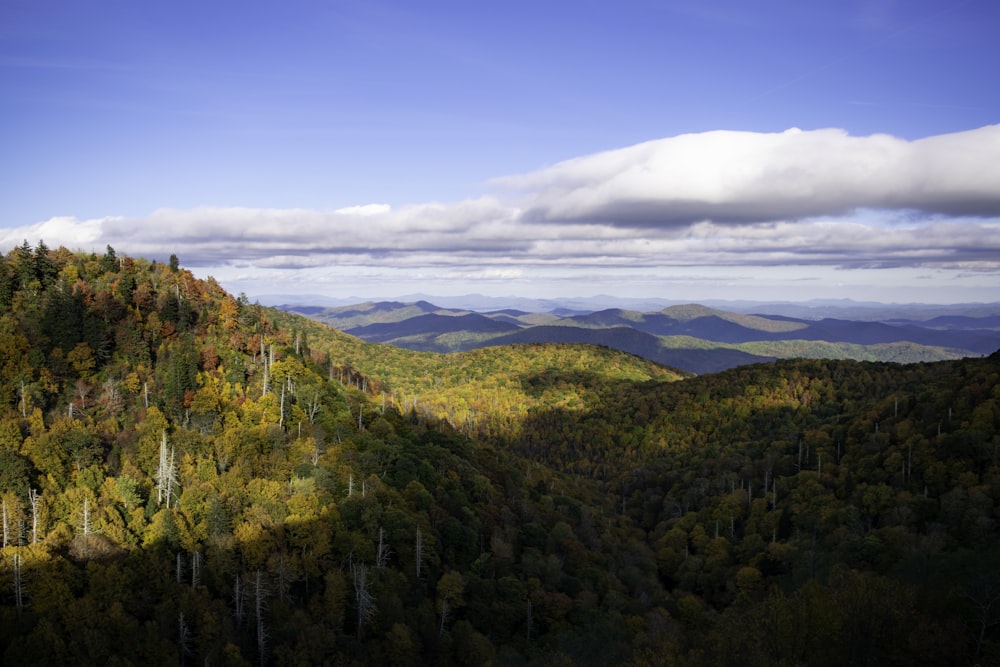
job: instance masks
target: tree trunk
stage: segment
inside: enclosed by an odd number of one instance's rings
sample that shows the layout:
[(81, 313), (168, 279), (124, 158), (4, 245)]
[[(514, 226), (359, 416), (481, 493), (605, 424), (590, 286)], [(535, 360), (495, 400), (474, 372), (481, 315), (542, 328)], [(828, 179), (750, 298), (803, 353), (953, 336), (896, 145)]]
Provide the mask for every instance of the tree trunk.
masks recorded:
[(416, 578), (419, 579), (421, 574), (422, 564), (422, 534), (419, 525), (416, 529), (415, 540), (415, 547), (414, 551), (415, 557), (415, 570)]

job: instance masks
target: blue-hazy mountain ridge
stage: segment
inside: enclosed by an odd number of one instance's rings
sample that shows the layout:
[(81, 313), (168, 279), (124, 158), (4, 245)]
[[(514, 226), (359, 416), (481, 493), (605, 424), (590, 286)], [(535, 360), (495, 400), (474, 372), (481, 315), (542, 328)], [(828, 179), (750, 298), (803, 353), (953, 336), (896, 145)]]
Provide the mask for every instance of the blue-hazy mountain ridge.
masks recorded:
[[(1000, 308), (988, 304), (955, 306), (952, 315), (944, 306), (885, 306), (891, 317), (883, 320), (870, 319), (874, 305), (863, 305), (869, 318), (856, 320), (837, 317), (810, 319), (782, 314), (737, 312), (696, 304), (673, 305), (651, 312), (614, 308), (579, 310), (556, 304), (550, 311), (530, 311), (512, 307), (481, 312), (438, 306), (425, 299), (414, 301), (374, 301), (334, 307), (283, 304), (282, 309), (299, 313), (365, 340), (421, 351), (451, 352), (505, 344), (552, 342), (597, 344), (630, 353), (692, 373), (714, 372), (741, 365), (791, 357), (842, 358), (876, 361), (917, 362), (985, 355), (1000, 348)], [(836, 313), (844, 304), (825, 307), (811, 306), (817, 314)]]

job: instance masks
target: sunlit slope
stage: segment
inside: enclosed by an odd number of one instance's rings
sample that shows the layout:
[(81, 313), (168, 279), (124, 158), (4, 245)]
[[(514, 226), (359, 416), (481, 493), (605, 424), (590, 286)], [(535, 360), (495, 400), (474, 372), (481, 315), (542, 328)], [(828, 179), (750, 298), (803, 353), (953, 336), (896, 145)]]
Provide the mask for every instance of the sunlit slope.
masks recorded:
[(423, 416), (449, 420), (458, 429), (483, 434), (494, 433), (501, 425), (507, 430), (530, 412), (545, 408), (581, 408), (598, 400), (605, 391), (619, 383), (635, 384), (669, 382), (690, 376), (686, 373), (660, 365), (638, 356), (605, 347), (582, 344), (541, 343), (498, 346), (448, 354), (413, 351), (389, 345), (370, 343), (317, 323), (305, 317), (274, 310), (273, 317), (287, 326), (307, 331), (312, 346), (326, 351), (329, 357), (342, 360), (372, 382), (367, 389), (376, 395), (376, 400), (392, 404), (404, 412), (414, 411)]

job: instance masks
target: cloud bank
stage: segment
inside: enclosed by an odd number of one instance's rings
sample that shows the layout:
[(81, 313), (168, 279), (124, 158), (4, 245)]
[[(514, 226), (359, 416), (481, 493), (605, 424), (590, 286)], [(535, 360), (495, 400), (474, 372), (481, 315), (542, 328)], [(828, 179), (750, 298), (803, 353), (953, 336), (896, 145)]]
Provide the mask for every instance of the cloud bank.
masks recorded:
[(885, 135), (853, 137), (838, 129), (760, 133), (721, 131), (677, 136), (568, 160), (534, 172), (497, 179), (494, 194), (452, 203), (425, 203), (396, 208), (373, 203), (330, 211), (225, 207), (161, 209), (141, 218), (110, 217), (95, 219), (54, 218), (31, 226), (0, 231), (0, 241), (9, 249), (26, 240), (100, 252), (107, 246), (157, 260), (176, 252), (185, 266), (258, 275), (272, 271), (288, 280), (334, 266), (376, 279), (412, 281), (442, 275), (473, 282), (545, 275), (554, 280), (585, 279), (599, 285), (602, 272), (646, 270), (648, 275), (668, 277), (673, 270), (727, 267), (799, 267), (797, 280), (832, 269), (928, 269), (977, 276), (980, 285), (1000, 287), (1000, 124), (911, 142)]
[(853, 137), (838, 129), (773, 133), (719, 131), (666, 138), (612, 151), (572, 159), (533, 173), (499, 179), (498, 184), (526, 193), (526, 217), (550, 221), (581, 221), (641, 227), (684, 226), (703, 221), (722, 223), (748, 223), (847, 215), (859, 209), (908, 210), (950, 216), (1000, 216), (1000, 124), (970, 131), (928, 138), (910, 142), (887, 135)]

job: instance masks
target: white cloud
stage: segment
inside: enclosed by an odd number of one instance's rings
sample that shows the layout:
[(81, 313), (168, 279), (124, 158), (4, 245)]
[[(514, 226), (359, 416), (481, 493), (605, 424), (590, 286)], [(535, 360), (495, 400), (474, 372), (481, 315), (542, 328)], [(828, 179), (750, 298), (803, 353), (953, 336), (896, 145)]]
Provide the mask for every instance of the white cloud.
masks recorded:
[(0, 229), (0, 247), (7, 249), (20, 245), (25, 241), (33, 244), (43, 239), (49, 245), (58, 244), (73, 248), (89, 248), (100, 241), (106, 227), (113, 219), (109, 218), (81, 221), (74, 218), (61, 216), (28, 226), (8, 229)]
[(391, 211), (391, 207), (386, 204), (370, 204), (366, 205), (359, 205), (341, 208), (336, 210), (335, 213), (345, 215), (372, 216), (381, 214), (385, 214)]
[[(393, 209), (385, 205), (357, 206), (333, 211), (204, 207), (186, 210), (160, 209), (144, 218), (79, 222), (82, 227), (100, 223), (103, 237), (135, 254), (161, 255), (164, 248), (176, 248), (193, 265), (241, 260), (270, 265), (300, 265), (324, 261), (319, 257), (334, 255), (380, 255), (434, 250), (495, 251), (503, 252), (527, 243), (508, 229), (516, 213), (490, 197), (449, 204), (427, 203)], [(86, 238), (90, 244), (98, 240)]]
[(853, 137), (838, 129), (773, 133), (718, 131), (677, 136), (572, 159), (534, 173), (498, 179), (497, 184), (523, 192), (527, 218), (550, 221), (585, 221), (638, 227), (684, 225), (706, 220), (727, 223), (744, 223), (844, 215), (858, 209), (911, 209), (930, 214), (1000, 216), (1000, 125), (908, 142), (888, 135)]
[(556, 283), (578, 280), (600, 287), (603, 277), (615, 275), (619, 287), (631, 279), (670, 281), (673, 275), (712, 275), (725, 268), (728, 281), (739, 284), (745, 271), (813, 281), (835, 269), (851, 269), (869, 279), (874, 268), (893, 268), (911, 284), (916, 268), (987, 287), (1000, 285), (1000, 131), (1000, 125), (910, 142), (888, 136), (852, 137), (839, 130), (789, 131), (778, 134), (715, 132), (669, 138), (571, 160), (534, 173), (502, 179), (501, 184), (519, 191), (518, 201), (490, 195), (451, 203), (425, 203), (399, 207), (374, 203), (331, 210), (207, 207), (157, 210), (144, 217), (80, 220), (62, 217), (0, 234), (7, 248), (38, 241), (101, 253), (108, 244), (120, 252), (162, 260), (176, 253), (183, 265), (243, 284), (288, 284), (297, 280), (336, 289), (348, 281), (403, 285), (405, 293), (419, 290), (418, 281), (500, 286), (513, 281), (524, 287), (537, 278)]

